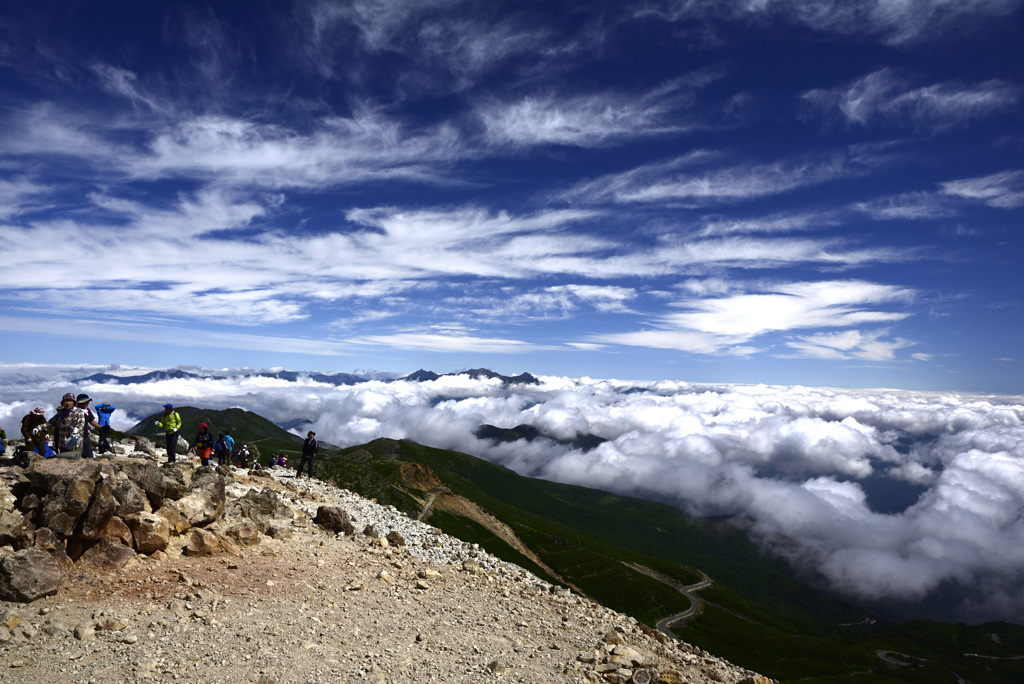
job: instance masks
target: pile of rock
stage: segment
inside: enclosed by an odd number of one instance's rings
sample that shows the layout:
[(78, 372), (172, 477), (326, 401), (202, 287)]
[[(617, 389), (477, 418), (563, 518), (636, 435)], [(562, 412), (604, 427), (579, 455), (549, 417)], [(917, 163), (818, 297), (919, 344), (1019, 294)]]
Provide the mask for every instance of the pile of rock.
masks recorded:
[(237, 554), (240, 546), (258, 544), (261, 535), (283, 535), (301, 515), (283, 503), (275, 491), (242, 487), (231, 500), (227, 494), (236, 469), (228, 467), (196, 467), (188, 462), (157, 464), (147, 459), (116, 455), (94, 460), (35, 457), (27, 468), (12, 466), (0, 468), (0, 599), (26, 602), (57, 593), (63, 572), (75, 563), (86, 563), (110, 569), (122, 568), (138, 554), (158, 555), (164, 552), (173, 537), (188, 536), (185, 553), (193, 555)]

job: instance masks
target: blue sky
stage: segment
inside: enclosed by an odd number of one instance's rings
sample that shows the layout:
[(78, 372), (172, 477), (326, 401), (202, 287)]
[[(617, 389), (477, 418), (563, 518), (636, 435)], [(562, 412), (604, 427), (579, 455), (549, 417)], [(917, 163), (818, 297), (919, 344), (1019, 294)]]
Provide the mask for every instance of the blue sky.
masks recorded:
[(451, 370), (474, 367), (592, 377), (1021, 392), (1024, 172), (1022, 4), (1019, 0), (813, 0), (488, 3), (389, 0), (379, 2), (7, 3), (0, 18), (0, 362), (286, 367), (327, 370)]

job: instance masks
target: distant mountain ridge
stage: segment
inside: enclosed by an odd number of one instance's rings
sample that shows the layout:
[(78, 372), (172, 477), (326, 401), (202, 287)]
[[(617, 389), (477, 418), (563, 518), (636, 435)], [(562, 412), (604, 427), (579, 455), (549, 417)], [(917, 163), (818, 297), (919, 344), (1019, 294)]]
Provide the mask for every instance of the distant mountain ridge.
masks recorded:
[[(195, 379), (228, 377), (223, 375), (194, 373), (178, 369), (152, 371), (144, 374), (123, 376), (100, 372), (92, 375), (71, 380), (72, 384), (89, 383), (128, 385), (175, 379)], [(353, 385), (369, 381), (364, 377), (344, 372), (328, 373), (313, 371), (301, 371), (282, 370), (278, 371), (259, 371), (235, 375), (229, 377), (261, 377), (278, 379), (290, 382), (297, 382), (304, 378), (316, 382), (338, 386)], [(515, 376), (506, 376), (482, 367), (468, 370), (441, 374), (421, 369), (399, 379), (412, 382), (425, 382), (437, 380), (441, 377), (464, 375), (475, 378), (500, 379), (504, 385), (521, 384), (540, 384), (539, 380), (530, 373), (525, 372)]]

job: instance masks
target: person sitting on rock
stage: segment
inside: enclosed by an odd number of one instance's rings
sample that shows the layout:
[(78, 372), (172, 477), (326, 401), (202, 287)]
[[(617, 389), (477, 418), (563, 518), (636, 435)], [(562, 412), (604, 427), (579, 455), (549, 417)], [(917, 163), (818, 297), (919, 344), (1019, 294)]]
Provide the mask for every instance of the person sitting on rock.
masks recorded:
[(56, 414), (47, 422), (54, 439), (53, 448), (55, 453), (63, 453), (72, 452), (81, 446), (81, 443), (86, 426), (86, 413), (76, 406), (76, 398), (74, 394), (69, 392), (64, 395)]
[(201, 462), (201, 466), (208, 466), (213, 448), (213, 440), (212, 436), (208, 431), (208, 425), (205, 423), (200, 423), (197, 434), (189, 450), (195, 451)]
[(46, 429), (47, 421), (45, 417), (45, 409), (41, 406), (35, 408), (29, 413), (23, 417), (21, 424), (21, 433), (25, 442), (25, 449), (34, 451), (41, 456), (46, 457), (46, 443), (47, 431)]

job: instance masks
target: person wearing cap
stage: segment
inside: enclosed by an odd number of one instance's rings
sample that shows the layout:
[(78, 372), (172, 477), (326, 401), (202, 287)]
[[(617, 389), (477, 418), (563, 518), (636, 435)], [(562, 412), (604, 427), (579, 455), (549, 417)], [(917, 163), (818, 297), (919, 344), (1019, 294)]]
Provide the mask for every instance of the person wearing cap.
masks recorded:
[(34, 408), (31, 412), (24, 416), (21, 422), (21, 433), (25, 442), (25, 448), (29, 450), (33, 449), (40, 455), (46, 457), (46, 447), (47, 421), (45, 417), (45, 410), (42, 406)]
[(318, 452), (318, 443), (315, 437), (315, 432), (309, 430), (307, 438), (303, 443), (301, 457), (295, 477), (299, 478), (302, 473), (304, 465), (308, 463), (308, 477), (313, 478), (313, 471), (314, 459)]
[(155, 424), (165, 431), (165, 445), (169, 464), (176, 462), (176, 451), (178, 436), (178, 431), (181, 426), (181, 419), (178, 413), (174, 411), (172, 404), (164, 404), (164, 412), (160, 420)]
[(93, 400), (86, 394), (79, 394), (76, 398), (76, 406), (85, 413), (85, 427), (83, 431), (82, 450), (82, 458), (93, 458), (93, 454), (91, 438), (89, 427), (91, 426), (99, 429), (100, 425), (96, 421), (89, 404)]
[(99, 441), (98, 450), (101, 455), (109, 451), (114, 451), (109, 442), (109, 436), (111, 428), (110, 423), (110, 416), (117, 408), (107, 403), (96, 404), (97, 419), (99, 426)]
[(213, 437), (209, 432), (207, 423), (200, 423), (196, 436), (190, 448), (190, 451), (195, 451), (201, 462), (201, 466), (208, 466), (213, 448)]
[(63, 453), (75, 451), (79, 447), (86, 429), (86, 413), (76, 405), (76, 396), (71, 392), (64, 394), (56, 414), (47, 423), (54, 437), (53, 448), (55, 453)]

